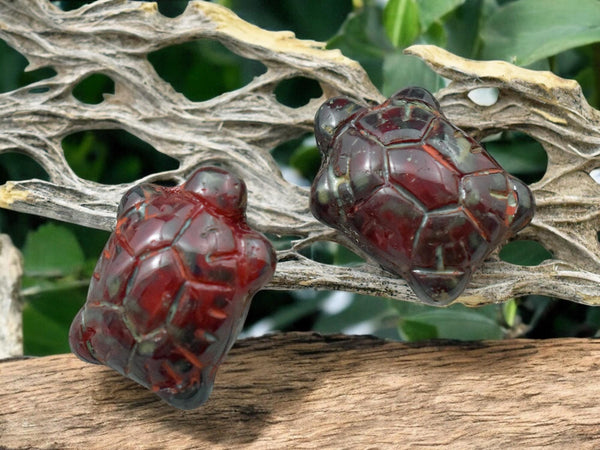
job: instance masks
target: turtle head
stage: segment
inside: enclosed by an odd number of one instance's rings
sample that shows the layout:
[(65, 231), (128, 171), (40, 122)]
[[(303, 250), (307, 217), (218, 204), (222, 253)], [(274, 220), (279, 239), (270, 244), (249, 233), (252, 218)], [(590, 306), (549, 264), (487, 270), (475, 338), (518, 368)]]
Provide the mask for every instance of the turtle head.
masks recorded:
[(222, 214), (233, 216), (245, 214), (247, 199), (247, 188), (245, 182), (237, 176), (230, 172), (222, 168), (213, 166), (204, 166), (193, 173), (190, 177), (183, 185), (183, 189), (199, 196), (204, 200), (220, 210)]
[(160, 195), (164, 192), (164, 187), (159, 186), (148, 183), (142, 183), (144, 184), (137, 185), (127, 191), (122, 198), (117, 209), (117, 217), (121, 217), (125, 213), (134, 207), (142, 204), (151, 198)]
[(338, 127), (363, 107), (346, 97), (335, 97), (326, 101), (318, 110), (315, 117), (315, 135), (318, 148), (323, 155), (327, 154), (328, 150), (332, 143), (333, 138)]
[(516, 177), (508, 175), (509, 181), (511, 182), (513, 189), (515, 208), (511, 218), (510, 230), (513, 235), (522, 229), (530, 223), (535, 213), (535, 201), (532, 193), (528, 186)]
[(390, 101), (394, 104), (394, 101), (418, 101), (424, 103), (439, 112), (441, 108), (439, 103), (431, 93), (427, 90), (423, 88), (415, 86), (411, 86), (413, 87), (408, 87), (397, 92), (390, 97)]

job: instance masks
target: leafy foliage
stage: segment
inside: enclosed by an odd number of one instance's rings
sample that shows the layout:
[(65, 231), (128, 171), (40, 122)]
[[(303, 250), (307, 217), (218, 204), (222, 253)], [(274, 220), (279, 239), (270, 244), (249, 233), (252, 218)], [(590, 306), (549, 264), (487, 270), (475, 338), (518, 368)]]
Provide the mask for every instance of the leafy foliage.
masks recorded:
[(486, 21), (481, 33), (483, 44), (482, 59), (503, 59), (522, 66), (528, 65), (566, 50), (600, 41), (600, 3), (595, 0), (580, 0), (575, 8), (572, 2), (561, 0), (550, 2), (542, 0), (521, 0), (516, 2), (512, 2), (497, 8)]
[[(420, 85), (435, 92), (444, 86), (444, 80), (416, 58), (401, 54), (405, 47), (415, 43), (436, 44), (460, 55), (477, 59), (502, 59), (537, 69), (552, 70), (562, 77), (578, 79), (592, 106), (600, 103), (600, 80), (596, 71), (600, 57), (600, 4), (595, 0), (581, 0), (576, 6), (565, 0), (391, 0), (387, 2), (338, 0), (323, 1), (221, 0), (243, 18), (266, 29), (293, 30), (299, 38), (326, 40), (329, 48), (338, 48), (347, 56), (359, 61), (385, 96), (407, 85)], [(313, 330), (321, 332), (370, 333), (383, 337), (411, 341), (436, 338), (459, 339), (497, 339), (507, 336), (550, 337), (595, 335), (600, 325), (600, 314), (597, 309), (534, 296), (472, 310), (459, 305), (441, 309), (358, 295), (300, 290), (293, 292), (261, 292), (256, 296), (247, 321), (246, 336), (276, 330)], [(0, 230), (11, 235), (25, 256), (25, 276), (23, 281), (25, 349), (28, 354), (50, 354), (68, 351), (67, 336), (69, 324), (85, 298), (88, 280), (108, 234), (4, 211), (0, 213)], [(206, 41), (160, 49), (148, 57), (157, 72), (191, 100), (201, 101), (238, 88), (265, 69), (259, 62), (240, 58), (222, 46)], [(147, 172), (169, 169), (170, 160), (127, 137), (86, 131), (64, 140), (63, 145), (73, 169), (82, 177), (106, 183), (116, 183), (139, 178)], [(538, 143), (518, 133), (506, 133), (485, 145), (508, 171), (528, 182), (538, 181), (546, 170), (546, 154)], [(320, 157), (311, 135), (273, 149), (273, 154), (285, 173), (306, 186), (319, 168)], [(45, 68), (25, 73), (26, 59), (0, 41), (0, 60), (4, 69), (0, 77), (1, 93), (53, 76), (53, 69)], [(0, 155), (0, 183), (8, 179), (43, 178), (45, 173), (33, 161), (18, 154)], [(515, 264), (536, 264), (552, 256), (539, 244), (532, 242), (506, 245), (499, 256)], [(97, 104), (115, 88), (112, 80), (101, 75), (82, 81), (73, 94), (82, 102)], [(320, 245), (305, 255), (332, 264), (355, 264), (361, 259), (339, 245)], [(278, 99), (287, 105), (302, 105), (306, 89), (316, 89), (307, 80), (294, 80), (279, 90)], [(173, 18), (186, 8), (186, 1), (160, 1), (159, 11)], [(87, 2), (53, 2), (64, 9), (73, 9)]]

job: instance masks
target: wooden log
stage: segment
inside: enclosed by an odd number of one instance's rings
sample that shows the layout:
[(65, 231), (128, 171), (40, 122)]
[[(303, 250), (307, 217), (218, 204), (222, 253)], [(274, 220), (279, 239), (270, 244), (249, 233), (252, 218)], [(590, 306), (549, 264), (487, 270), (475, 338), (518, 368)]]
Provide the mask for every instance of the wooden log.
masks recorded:
[(84, 363), (69, 355), (0, 362), (0, 446), (11, 448), (231, 448), (405, 448), (442, 446), (446, 448), (528, 448), (538, 446), (562, 448), (599, 448), (600, 440), (600, 341), (586, 339), (514, 340), (465, 343), (451, 342), (430, 342), (415, 344), (388, 342), (369, 337), (329, 336), (301, 333), (289, 333), (239, 341), (220, 370), (212, 397), (203, 408), (192, 411), (178, 411), (161, 402), (156, 396), (109, 369)]

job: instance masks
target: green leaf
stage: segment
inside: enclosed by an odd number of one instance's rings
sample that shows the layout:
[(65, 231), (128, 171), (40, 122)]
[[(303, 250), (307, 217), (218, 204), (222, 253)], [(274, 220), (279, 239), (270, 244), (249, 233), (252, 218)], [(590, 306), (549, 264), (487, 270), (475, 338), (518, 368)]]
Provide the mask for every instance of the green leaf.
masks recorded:
[(55, 289), (51, 290), (47, 290), (38, 294), (32, 295), (27, 298), (26, 304), (34, 308), (39, 312), (65, 328), (69, 327), (72, 320), (77, 312), (83, 305), (85, 301), (89, 283), (66, 283), (63, 281), (54, 281)]
[(343, 245), (340, 245), (335, 252), (333, 256), (333, 263), (336, 265), (351, 265), (365, 262), (362, 258)]
[(480, 29), (483, 18), (489, 17), (496, 8), (495, 1), (473, 0), (466, 0), (464, 4), (449, 14), (444, 19), (444, 25), (447, 35), (447, 43), (444, 48), (455, 54), (469, 58), (477, 58), (481, 43), (480, 38)]
[(394, 49), (386, 34), (385, 30), (382, 25), (381, 11), (370, 1), (364, 7), (350, 14), (336, 35), (327, 43), (327, 48), (339, 48), (344, 55), (359, 62), (367, 72), (372, 82), (379, 88), (382, 84), (382, 66), (385, 55)]
[(594, 307), (592, 307), (587, 310), (586, 316), (585, 323), (597, 329), (600, 329), (600, 308)]
[(296, 169), (302, 176), (308, 180), (312, 180), (318, 171), (321, 163), (321, 156), (316, 146), (300, 146), (294, 151), (290, 157), (289, 164), (292, 168)]
[(396, 52), (388, 54), (385, 58), (383, 68), (384, 79), (382, 93), (386, 96), (390, 96), (397, 91), (408, 86), (420, 86), (425, 88), (432, 92), (436, 92), (444, 86), (443, 78), (438, 75), (427, 66), (423, 61), (416, 57)]
[(597, 70), (592, 67), (586, 67), (579, 72), (575, 78), (575, 79), (580, 85), (584, 94), (590, 105), (596, 108), (600, 107), (600, 85), (598, 85), (597, 74)]
[(384, 15), (383, 17), (385, 30), (393, 45), (400, 48), (403, 48), (413, 43), (420, 33), (419, 13), (419, 9), (415, 0), (389, 0), (384, 10)]
[(423, 43), (435, 45), (441, 47), (445, 47), (447, 43), (447, 33), (445, 28), (440, 22), (436, 22), (430, 26), (426, 32), (422, 35), (422, 39)]
[(47, 316), (35, 308), (29, 303), (25, 303), (23, 310), (23, 319), (24, 353), (27, 355), (34, 355), (39, 356), (63, 353), (68, 353), (70, 350), (68, 342), (68, 331), (69, 327), (64, 324), (58, 323)]
[(570, 0), (522, 0), (508, 3), (497, 10), (487, 21), (482, 31), (483, 46), (482, 59), (499, 59), (506, 60), (518, 65), (526, 66), (536, 61), (569, 49), (600, 41), (600, 2), (596, 0), (580, 0), (575, 3)]
[(428, 311), (436, 310), (439, 308), (419, 303), (417, 303), (387, 299), (387, 303), (390, 308), (394, 311), (397, 316), (402, 317), (406, 317), (420, 313)]
[(499, 253), (499, 257), (504, 261), (514, 264), (525, 266), (535, 266), (546, 260), (550, 259), (554, 256), (543, 245), (538, 242), (529, 240), (519, 240), (510, 242), (503, 246)]
[[(312, 330), (323, 333), (336, 333), (343, 332), (345, 328), (365, 322), (371, 322), (382, 327), (381, 320), (390, 315), (391, 310), (387, 303), (378, 298), (361, 295), (352, 295), (352, 301), (347, 307), (333, 314), (322, 311), (313, 326)], [(325, 300), (332, 298), (331, 294)]]
[(93, 133), (89, 131), (79, 135), (70, 135), (63, 139), (62, 144), (67, 161), (72, 169), (81, 177), (90, 180), (97, 181), (105, 170), (109, 159), (109, 149), (106, 143), (99, 141)]
[(404, 339), (404, 340), (413, 342), (423, 340), (434, 339), (438, 337), (437, 327), (423, 322), (415, 321), (408, 319), (402, 319), (399, 324), (399, 330)]
[(35, 231), (28, 233), (23, 250), (24, 262), (24, 273), (28, 276), (61, 277), (78, 273), (84, 265), (84, 254), (74, 234), (66, 227), (50, 223), (41, 226)]
[(418, 323), (428, 325), (436, 329), (438, 338), (447, 339), (470, 340), (495, 339), (501, 339), (503, 336), (503, 331), (499, 324), (485, 315), (481, 314), (474, 310), (452, 308), (448, 309), (440, 309), (432, 310), (405, 317), (404, 321), (414, 322), (410, 326), (414, 328), (414, 323)]
[(420, 23), (423, 30), (428, 30), (431, 25), (439, 20), (444, 16), (457, 8), (463, 4), (466, 0), (418, 0), (418, 7)]
[(514, 298), (504, 303), (502, 307), (503, 315), (505, 321), (508, 326), (511, 327), (515, 324), (515, 321), (517, 313), (517, 304)]
[(500, 164), (504, 169), (513, 175), (523, 178), (527, 182), (531, 182), (539, 180), (543, 175), (547, 166), (548, 158), (546, 152), (540, 143), (526, 136), (513, 135), (501, 140), (486, 142), (485, 146), (486, 149)]

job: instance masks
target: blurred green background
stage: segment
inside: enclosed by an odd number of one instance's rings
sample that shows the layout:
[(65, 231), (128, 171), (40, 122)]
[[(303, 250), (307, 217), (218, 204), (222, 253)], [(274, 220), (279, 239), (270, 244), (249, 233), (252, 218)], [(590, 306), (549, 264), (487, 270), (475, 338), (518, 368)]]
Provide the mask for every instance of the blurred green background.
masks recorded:
[[(361, 63), (379, 89), (386, 95), (408, 85), (420, 85), (436, 92), (445, 82), (417, 59), (402, 55), (403, 48), (416, 42), (439, 45), (459, 55), (477, 59), (502, 59), (535, 69), (550, 70), (563, 77), (577, 79), (590, 103), (597, 108), (600, 100), (600, 1), (579, 0), (576, 9), (570, 0), (398, 0), (380, 1), (356, 0), (220, 0), (223, 4), (254, 24), (270, 30), (293, 30), (299, 38), (321, 40)], [(461, 339), (496, 339), (519, 336), (537, 338), (569, 336), (595, 336), (600, 325), (600, 309), (537, 296), (514, 299), (504, 304), (471, 309), (458, 305), (443, 309), (346, 293), (299, 290), (292, 292), (262, 291), (256, 295), (243, 334), (247, 336), (282, 330), (313, 330), (326, 333), (364, 333), (407, 341), (436, 338)], [(71, 320), (84, 301), (90, 275), (109, 233), (4, 210), (0, 212), (0, 231), (9, 234), (24, 254), (25, 274), (22, 285), (25, 353), (35, 355), (68, 352), (67, 333)], [(240, 87), (265, 70), (262, 64), (239, 57), (216, 42), (199, 41), (167, 47), (149, 55), (149, 60), (161, 76), (192, 101), (201, 101)], [(129, 182), (155, 171), (177, 167), (176, 161), (153, 150), (150, 146), (122, 130), (90, 130), (69, 135), (62, 143), (69, 163), (79, 176), (104, 183)], [(540, 144), (519, 133), (505, 133), (485, 146), (511, 173), (530, 183), (541, 179), (548, 160)], [(308, 135), (272, 150), (288, 179), (307, 186), (319, 167), (319, 156), (312, 136)], [(6, 92), (55, 75), (51, 67), (25, 73), (26, 59), (0, 40), (0, 92)], [(14, 153), (0, 155), (0, 181), (47, 177), (42, 169), (28, 157)], [(322, 92), (314, 80), (296, 78), (279, 84), (275, 93), (280, 102), (290, 106), (302, 105)], [(530, 241), (505, 245), (499, 256), (513, 264), (534, 265), (553, 256), (538, 243)], [(81, 82), (72, 93), (83, 103), (99, 104), (103, 94), (115, 90), (111, 78), (97, 74)], [(310, 257), (327, 263), (350, 264), (356, 261), (350, 251), (332, 244), (322, 243), (312, 247)], [(174, 18), (185, 9), (187, 1), (158, 1), (160, 13)], [(54, 1), (62, 9), (72, 10), (88, 2)]]

